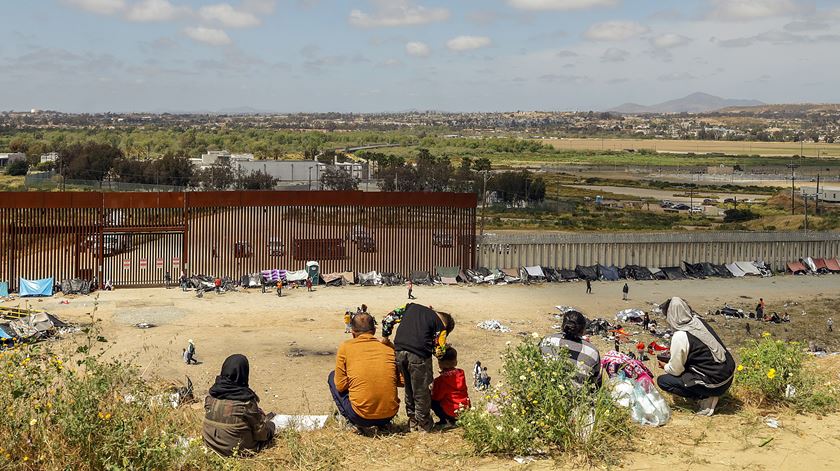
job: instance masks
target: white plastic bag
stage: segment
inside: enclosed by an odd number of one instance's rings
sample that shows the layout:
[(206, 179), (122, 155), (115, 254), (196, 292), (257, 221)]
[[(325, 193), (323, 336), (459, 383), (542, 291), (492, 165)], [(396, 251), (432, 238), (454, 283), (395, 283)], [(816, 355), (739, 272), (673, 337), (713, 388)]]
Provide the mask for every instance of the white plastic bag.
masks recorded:
[(643, 425), (662, 426), (670, 420), (670, 409), (664, 399), (652, 385), (645, 386), (629, 378), (622, 377), (613, 379), (613, 387), (612, 396), (616, 403), (631, 410), (631, 419)]

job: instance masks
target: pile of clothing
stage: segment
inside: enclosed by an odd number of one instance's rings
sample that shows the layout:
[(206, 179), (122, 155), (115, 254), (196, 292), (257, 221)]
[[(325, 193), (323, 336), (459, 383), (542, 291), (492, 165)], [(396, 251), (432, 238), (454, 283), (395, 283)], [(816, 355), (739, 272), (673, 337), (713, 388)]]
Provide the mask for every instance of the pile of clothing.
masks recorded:
[(510, 332), (511, 330), (500, 322), (496, 320), (487, 320), (479, 323), (477, 327), (481, 329), (499, 332), (506, 333)]

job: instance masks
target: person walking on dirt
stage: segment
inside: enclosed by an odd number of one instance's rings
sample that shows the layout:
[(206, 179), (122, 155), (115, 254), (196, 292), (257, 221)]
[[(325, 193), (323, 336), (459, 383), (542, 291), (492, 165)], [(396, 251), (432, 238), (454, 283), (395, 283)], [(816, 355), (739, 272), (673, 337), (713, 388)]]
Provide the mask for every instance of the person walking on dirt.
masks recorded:
[(626, 301), (628, 300), (629, 289), (629, 285), (626, 283), (625, 283), (622, 289), (623, 296), (623, 300)]
[(415, 299), (417, 299), (413, 296), (412, 292), (413, 290), (413, 283), (410, 279), (407, 284), (408, 292), (408, 299), (412, 300)]
[(827, 320), (827, 324), (828, 332), (833, 332), (833, 320), (834, 319), (830, 318)]
[(592, 292), (591, 280), (587, 279), (586, 280), (586, 294), (591, 294)]
[(312, 292), (312, 281), (310, 278), (306, 278), (306, 282), (305, 280), (307, 290), (308, 292)]
[(276, 286), (276, 290), (278, 297), (282, 297), (282, 291), (283, 283), (282, 279), (281, 279), (277, 281)]
[(164, 275), (164, 284), (166, 289), (169, 289), (172, 281), (172, 278), (170, 272), (166, 271)]
[(185, 349), (184, 358), (186, 364), (196, 364), (198, 363), (195, 357), (195, 350), (194, 341), (191, 339), (189, 339), (187, 348)]

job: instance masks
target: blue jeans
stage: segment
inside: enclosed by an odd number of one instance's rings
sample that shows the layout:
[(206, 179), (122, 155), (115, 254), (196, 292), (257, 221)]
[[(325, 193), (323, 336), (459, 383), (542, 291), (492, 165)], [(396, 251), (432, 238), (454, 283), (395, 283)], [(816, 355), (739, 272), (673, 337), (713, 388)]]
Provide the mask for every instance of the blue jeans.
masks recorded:
[(336, 405), (341, 415), (347, 419), (351, 423), (359, 427), (365, 427), (384, 426), (389, 424), (393, 418), (379, 419), (366, 419), (358, 415), (352, 407), (349, 396), (349, 390), (344, 392), (339, 392), (336, 387), (334, 377), (336, 371), (332, 371), (328, 376), (327, 382)]

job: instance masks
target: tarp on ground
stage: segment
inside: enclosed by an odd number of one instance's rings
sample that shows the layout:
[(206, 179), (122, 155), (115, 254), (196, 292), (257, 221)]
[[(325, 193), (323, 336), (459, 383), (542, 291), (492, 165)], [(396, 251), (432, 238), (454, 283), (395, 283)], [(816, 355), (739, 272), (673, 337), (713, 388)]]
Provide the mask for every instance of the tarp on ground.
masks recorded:
[(826, 259), (826, 263), (827, 267), (830, 272), (840, 272), (840, 262), (836, 259)]
[(7, 297), (9, 296), (8, 289), (8, 283), (6, 282), (0, 282), (0, 297)]
[(617, 281), (620, 277), (618, 268), (613, 266), (609, 266), (596, 265), (599, 279), (607, 281)]
[(15, 334), (11, 327), (8, 323), (0, 323), (0, 340), (9, 340), (15, 338)]
[(458, 281), (456, 277), (439, 277), (440, 279), (440, 283), (446, 285), (457, 285)]
[(286, 282), (298, 282), (305, 281), (309, 277), (306, 270), (300, 270), (296, 271), (286, 271)]
[(19, 293), (21, 297), (42, 296), (52, 296), (54, 281), (52, 277), (38, 280), (28, 280), (23, 278), (19, 278)]
[(637, 265), (627, 265), (620, 270), (620, 274), (622, 278), (632, 280), (652, 280), (653, 276), (651, 272), (646, 267), (642, 267)]
[(375, 286), (382, 285), (382, 278), (380, 274), (375, 271), (372, 271), (367, 273), (358, 273), (359, 284), (363, 286)]
[(525, 266), (524, 269), (530, 281), (531, 280), (543, 280), (546, 278), (545, 274), (540, 266)]
[(240, 279), (240, 286), (247, 288), (254, 288), (262, 286), (263, 278), (261, 273), (254, 273), (243, 275)]
[(328, 286), (342, 286), (346, 282), (344, 278), (342, 273), (331, 273), (329, 274), (322, 274), (321, 276), (324, 282)]
[(821, 258), (818, 258), (814, 259), (814, 264), (816, 268), (818, 273), (826, 273), (829, 271), (826, 262), (826, 260)]
[(662, 267), (661, 269), (665, 274), (668, 280), (682, 280), (687, 279), (686, 275), (680, 267)]
[(701, 263), (704, 273), (708, 276), (718, 276), (717, 272), (712, 264), (707, 262), (705, 262)]
[(425, 271), (413, 271), (410, 275), (410, 279), (414, 284), (427, 285), (432, 283), (431, 278), (429, 272)]
[(762, 274), (756, 266), (752, 262), (746, 261), (736, 261), (735, 263), (738, 267), (742, 271), (747, 275), (754, 276), (762, 276)]
[(707, 263), (697, 263), (693, 264), (684, 261), (683, 263), (686, 274), (691, 277), (698, 278), (705, 278), (711, 276), (716, 276), (714, 269), (711, 264)]
[(598, 278), (597, 270), (597, 266), (583, 266), (577, 265), (575, 271), (580, 279), (592, 281), (596, 281)]
[(435, 266), (435, 272), (438, 277), (445, 278), (443, 277), (450, 278), (457, 278), (459, 275), (461, 270), (459, 266), (443, 267), (445, 266)]
[(712, 265), (717, 276), (726, 278), (730, 278), (734, 275), (727, 269), (726, 265)]
[(726, 269), (735, 277), (743, 277), (747, 274), (735, 263), (725, 264)]
[(399, 286), (405, 284), (405, 279), (399, 274), (391, 272), (381, 273), (382, 282), (387, 286)]
[(817, 271), (816, 265), (811, 257), (808, 257), (801, 259), (801, 261), (810, 271), (815, 272)]
[(547, 281), (552, 282), (557, 282), (562, 281), (562, 277), (560, 275), (558, 271), (553, 268), (547, 267), (541, 267), (545, 276)]
[(568, 269), (562, 269), (558, 271), (560, 275), (563, 280), (566, 281), (578, 280), (580, 278), (579, 277), (576, 271)]
[(516, 268), (503, 268), (500, 270), (503, 274), (503, 281), (510, 283), (517, 282), (521, 281), (520, 275), (520, 270)]
[(655, 267), (647, 267), (650, 272), (653, 279), (656, 280), (666, 280), (668, 279), (667, 275), (663, 272), (661, 268)]
[(806, 274), (808, 271), (806, 267), (802, 263), (797, 261), (787, 262), (787, 270), (795, 275), (802, 274)]

